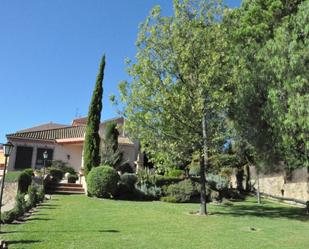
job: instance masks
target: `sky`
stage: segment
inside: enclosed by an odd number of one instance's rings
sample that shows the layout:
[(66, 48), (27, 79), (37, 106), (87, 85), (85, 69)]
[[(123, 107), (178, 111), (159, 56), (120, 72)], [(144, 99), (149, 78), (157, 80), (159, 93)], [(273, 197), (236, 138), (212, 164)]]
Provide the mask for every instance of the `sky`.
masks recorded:
[[(23, 129), (50, 122), (65, 124), (70, 124), (74, 118), (87, 115), (90, 99), (92, 94), (101, 57), (105, 52), (106, 56), (106, 65), (105, 69), (102, 120), (118, 116), (116, 107), (109, 102), (109, 95), (118, 95), (117, 85), (123, 80), (129, 80), (124, 62), (126, 58), (134, 58), (136, 51), (135, 42), (137, 37), (139, 24), (143, 22), (154, 6), (160, 5), (164, 15), (172, 15), (172, 0), (51, 0), (47, 1), (37, 0), (1, 0), (0, 5), (0, 96), (1, 100), (0, 129), (0, 143), (6, 142), (5, 135)], [(240, 5), (240, 0), (227, 0), (226, 3), (231, 7), (236, 7)]]

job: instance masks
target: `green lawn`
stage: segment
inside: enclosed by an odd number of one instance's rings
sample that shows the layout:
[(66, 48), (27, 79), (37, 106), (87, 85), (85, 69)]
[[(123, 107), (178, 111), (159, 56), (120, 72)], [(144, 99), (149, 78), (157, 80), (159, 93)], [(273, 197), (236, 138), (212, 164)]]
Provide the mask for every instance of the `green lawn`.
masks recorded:
[(29, 220), (22, 224), (5, 225), (2, 237), (9, 241), (9, 248), (71, 249), (76, 248), (85, 249), (89, 248), (94, 249), (100, 248), (111, 249), (115, 248), (136, 249), (154, 249), (158, 248), (193, 249), (246, 249), (277, 249), (309, 249), (309, 220), (303, 209), (267, 202), (260, 206), (254, 203), (254, 199), (250, 199), (245, 202), (235, 202), (230, 206), (220, 206), (210, 205), (211, 216), (205, 217), (199, 217), (188, 212), (198, 210), (199, 204), (174, 204), (158, 202), (136, 202), (93, 199), (82, 196), (62, 196), (56, 195), (52, 200), (45, 203), (36, 210)]

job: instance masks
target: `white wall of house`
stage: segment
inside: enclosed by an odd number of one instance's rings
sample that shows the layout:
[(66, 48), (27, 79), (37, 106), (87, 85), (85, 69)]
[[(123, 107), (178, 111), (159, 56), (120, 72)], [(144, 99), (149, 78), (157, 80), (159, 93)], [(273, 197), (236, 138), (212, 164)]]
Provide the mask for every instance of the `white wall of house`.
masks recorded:
[(55, 147), (54, 154), (54, 160), (60, 160), (67, 163), (72, 167), (74, 168), (76, 172), (79, 172), (82, 164), (82, 154), (83, 148), (82, 144), (74, 145), (75, 144), (71, 144), (59, 145), (59, 144)]
[(29, 141), (31, 140), (23, 141), (11, 140), (14, 146), (11, 156), (9, 161), (8, 170), (12, 171), (16, 170), (15, 165), (17, 146), (33, 147), (32, 160), (31, 165), (25, 165), (25, 167), (30, 167), (35, 168), (36, 165), (37, 151), (38, 148), (53, 149), (53, 156), (52, 160), (60, 160), (67, 163), (72, 167), (78, 172), (80, 169), (82, 161), (82, 144), (77, 145), (69, 144), (63, 145), (55, 143), (49, 143), (37, 141)]

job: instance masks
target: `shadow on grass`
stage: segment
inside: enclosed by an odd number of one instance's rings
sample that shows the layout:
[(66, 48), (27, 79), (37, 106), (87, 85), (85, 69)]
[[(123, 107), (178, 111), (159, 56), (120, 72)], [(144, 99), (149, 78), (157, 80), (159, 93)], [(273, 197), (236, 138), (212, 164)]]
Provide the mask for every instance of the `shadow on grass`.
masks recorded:
[[(47, 231), (51, 234), (66, 233), (74, 233), (78, 234), (85, 233), (120, 233), (120, 231), (115, 229), (102, 229), (100, 230), (63, 230)], [(43, 233), (47, 232), (44, 230), (32, 230), (30, 231), (7, 231), (1, 232), (1, 234), (5, 234), (22, 233), (33, 233), (38, 234), (42, 232)]]
[(231, 206), (226, 206), (224, 211), (216, 211), (211, 213), (213, 214), (226, 215), (235, 217), (248, 216), (271, 218), (284, 218), (297, 220), (302, 221), (309, 221), (309, 215), (306, 214), (306, 210), (303, 208), (283, 206), (271, 206), (268, 204), (262, 204), (250, 205), (238, 203), (234, 203), (236, 204)]
[(32, 218), (28, 218), (24, 220), (27, 221), (43, 220), (42, 221), (54, 220), (55, 219), (47, 218), (33, 217)]
[(9, 245), (14, 244), (30, 244), (43, 242), (40, 240), (10, 240), (8, 241), (7, 241)]

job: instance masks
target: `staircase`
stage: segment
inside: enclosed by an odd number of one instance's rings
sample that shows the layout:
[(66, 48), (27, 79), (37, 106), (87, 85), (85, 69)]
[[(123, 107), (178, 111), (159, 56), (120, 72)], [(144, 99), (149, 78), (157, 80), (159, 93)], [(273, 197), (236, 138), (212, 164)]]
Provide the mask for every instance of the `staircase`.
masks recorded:
[(49, 194), (85, 194), (85, 192), (82, 186), (82, 184), (68, 183), (52, 183), (46, 186), (46, 193)]

